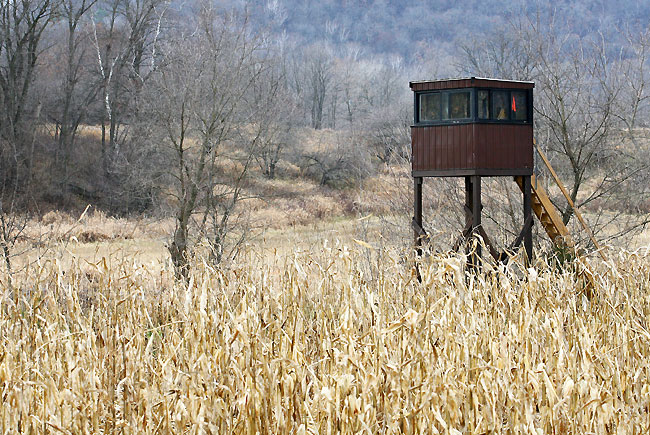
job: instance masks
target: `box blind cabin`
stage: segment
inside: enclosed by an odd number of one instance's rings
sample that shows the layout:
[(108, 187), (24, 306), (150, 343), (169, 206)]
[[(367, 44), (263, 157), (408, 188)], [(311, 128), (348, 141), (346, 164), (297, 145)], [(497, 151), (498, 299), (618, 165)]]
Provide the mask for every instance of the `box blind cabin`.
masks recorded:
[(414, 124), (412, 128), (412, 171), (414, 177), (480, 175), (484, 176), (517, 175), (531, 175), (533, 170), (533, 145), (532, 104), (534, 83), (477, 78), (410, 82), (415, 97)]
[(422, 227), (422, 185), (424, 177), (465, 177), (466, 193), (466, 227), (462, 236), (465, 240), (473, 234), (479, 234), (490, 247), (491, 253), (496, 256), (495, 251), (481, 226), (481, 201), (480, 177), (485, 176), (516, 176), (521, 183), (524, 194), (524, 228), (518, 243), (524, 242), (528, 256), (532, 255), (532, 221), (530, 209), (530, 182), (533, 171), (533, 95), (534, 83), (472, 77), (468, 78), (410, 82), (410, 87), (414, 93), (414, 123), (412, 127), (412, 173), (415, 183), (415, 215), (413, 220), (416, 242), (418, 246), (426, 235)]

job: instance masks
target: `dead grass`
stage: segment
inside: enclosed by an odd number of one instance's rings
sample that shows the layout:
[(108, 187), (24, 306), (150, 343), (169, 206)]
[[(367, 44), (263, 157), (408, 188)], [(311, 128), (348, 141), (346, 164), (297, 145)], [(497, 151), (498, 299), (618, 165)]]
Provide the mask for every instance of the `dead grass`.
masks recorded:
[(215, 269), (197, 259), (190, 283), (175, 282), (170, 267), (152, 268), (131, 259), (108, 257), (92, 263), (77, 260), (65, 267), (57, 260), (46, 261), (16, 275), (12, 292), (2, 276), (0, 379), (0, 428), (20, 433), (179, 433), (574, 433), (646, 433), (650, 428), (650, 398), (649, 359), (650, 271), (649, 252), (621, 253), (607, 264), (595, 263), (596, 297), (588, 301), (574, 275), (543, 264), (526, 271), (519, 263), (475, 277), (464, 275), (462, 256), (432, 256), (422, 266), (423, 283), (419, 284), (402, 252), (387, 250), (375, 252), (373, 264), (365, 264), (367, 248), (334, 241), (312, 251), (260, 256), (251, 250), (230, 270)]
[[(422, 283), (415, 280), (412, 257), (382, 241), (382, 224), (375, 216), (353, 219), (358, 201), (365, 212), (379, 214), (394, 210), (392, 202), (405, 191), (387, 171), (366, 181), (364, 196), (328, 191), (302, 179), (257, 180), (248, 194), (264, 193), (265, 200), (248, 201), (254, 222), (265, 230), (249, 244), (237, 264), (218, 269), (196, 258), (190, 282), (176, 282), (165, 247), (174, 221), (115, 219), (93, 210), (77, 217), (54, 212), (29, 225), (23, 244), (43, 243), (51, 247), (48, 254), (18, 267), (11, 284), (0, 271), (0, 430), (4, 433), (421, 433), (570, 433), (648, 433), (650, 429), (650, 244), (642, 238), (637, 252), (610, 251), (608, 263), (596, 261), (590, 264), (595, 286), (590, 300), (571, 266), (561, 270), (542, 261), (529, 270), (519, 262), (475, 276), (464, 275), (464, 257), (438, 254), (421, 263)], [(332, 138), (322, 137), (311, 144), (333, 143)], [(411, 181), (407, 172), (396, 178)]]
[(140, 219), (117, 218), (108, 216), (102, 211), (90, 206), (77, 217), (61, 211), (50, 211), (39, 220), (33, 221), (27, 226), (24, 236), (24, 240), (40, 240), (46, 237), (48, 241), (63, 242), (73, 241), (83, 243), (87, 243), (110, 240), (127, 240), (146, 237), (154, 237), (169, 234), (171, 222), (144, 218)]

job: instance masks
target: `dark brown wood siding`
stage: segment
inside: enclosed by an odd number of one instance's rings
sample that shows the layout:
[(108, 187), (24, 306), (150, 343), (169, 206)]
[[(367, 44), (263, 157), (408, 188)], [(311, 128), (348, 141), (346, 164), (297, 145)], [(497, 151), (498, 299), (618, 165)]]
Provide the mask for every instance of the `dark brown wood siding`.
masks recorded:
[(476, 151), (476, 167), (483, 169), (512, 169), (533, 168), (533, 130), (532, 125), (510, 125), (488, 124), (474, 124), (474, 147)]
[[(450, 123), (446, 125), (417, 124), (412, 127), (412, 168), (415, 176), (503, 175), (519, 175), (532, 173), (533, 165), (533, 124), (511, 124), (502, 121), (492, 122), (480, 121), (473, 112), (470, 122), (459, 124)], [(534, 83), (472, 77), (468, 78), (410, 82), (410, 86), (417, 98), (417, 92), (454, 89), (474, 88), (495, 89), (534, 89)], [(532, 105), (532, 98), (527, 102)]]
[(474, 124), (462, 124), (460, 125), (420, 126), (412, 126), (412, 149), (413, 153), (412, 166), (414, 171), (440, 169), (444, 170), (466, 168), (473, 167), (475, 160), (473, 143), (472, 139)]
[(485, 124), (472, 123), (468, 124), (428, 126), (412, 126), (412, 171), (441, 171), (475, 169), (519, 170), (533, 168), (533, 130), (531, 125)]

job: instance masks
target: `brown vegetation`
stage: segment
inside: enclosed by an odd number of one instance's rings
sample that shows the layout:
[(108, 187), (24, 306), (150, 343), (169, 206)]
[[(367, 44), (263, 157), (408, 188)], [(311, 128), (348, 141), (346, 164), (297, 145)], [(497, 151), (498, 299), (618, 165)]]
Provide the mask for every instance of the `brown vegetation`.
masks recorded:
[(607, 264), (593, 264), (597, 297), (588, 301), (574, 275), (540, 263), (536, 269), (523, 270), (519, 264), (474, 277), (464, 275), (462, 257), (435, 255), (422, 264), (422, 284), (415, 281), (410, 267), (393, 251), (376, 252), (369, 270), (364, 267), (365, 249), (333, 243), (311, 253), (260, 257), (250, 252), (229, 270), (215, 269), (196, 259), (189, 284), (176, 282), (172, 267), (154, 268), (110, 257), (96, 263), (78, 262), (63, 271), (55, 260), (30, 268), (14, 279), (14, 293), (5, 292), (0, 323), (2, 352), (0, 358), (0, 385), (4, 392), (0, 406), (0, 427), (23, 433), (57, 431), (65, 433), (175, 433), (179, 432), (260, 433), (641, 433), (649, 430), (648, 407), (650, 382), (646, 368), (650, 347), (647, 318), (650, 314), (650, 274), (648, 253), (622, 254)]

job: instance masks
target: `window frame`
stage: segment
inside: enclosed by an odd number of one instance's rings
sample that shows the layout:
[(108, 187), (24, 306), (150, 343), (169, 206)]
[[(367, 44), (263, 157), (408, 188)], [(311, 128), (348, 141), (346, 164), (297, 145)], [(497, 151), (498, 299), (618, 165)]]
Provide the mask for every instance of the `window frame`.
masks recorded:
[(416, 118), (418, 123), (420, 118), (421, 101), (421, 97), (425, 95), (440, 95), (439, 102), (438, 112), (441, 118), (438, 119), (421, 121), (421, 123), (427, 123), (425, 124), (434, 123), (439, 123), (444, 121), (443, 114), (443, 99), (442, 92), (438, 91), (433, 92), (425, 92), (417, 93), (415, 98), (416, 100)]
[[(414, 126), (452, 125), (474, 123), (526, 125), (533, 123), (533, 89), (509, 88), (466, 87), (466, 88), (445, 89), (428, 91), (418, 91), (414, 92)], [(443, 119), (444, 113), (443, 104), (447, 104), (449, 110), (449, 98), (444, 96), (440, 98), (441, 104), (440, 109), (441, 119), (435, 120), (420, 121), (419, 117), (420, 103), (420, 96), (424, 94), (451, 94), (461, 92), (470, 92), (470, 118)], [(491, 116), (493, 111), (493, 101), (492, 96), (493, 92), (508, 92), (508, 101), (512, 100), (512, 92), (523, 92), (526, 96), (526, 119), (521, 120), (511, 119), (500, 120), (496, 119), (482, 119), (478, 117), (478, 91), (488, 91), (488, 105)], [(510, 119), (511, 109), (507, 112)]]
[[(476, 117), (475, 112), (475, 95), (474, 88), (459, 88), (455, 89), (447, 89), (431, 91), (415, 92), (414, 95), (414, 119), (416, 125), (452, 125), (462, 123), (470, 123)], [(440, 110), (441, 118), (438, 120), (430, 120), (420, 121), (419, 117), (420, 113), (420, 96), (428, 94), (440, 94)], [(448, 117), (450, 113), (449, 102), (449, 95), (459, 93), (469, 93), (469, 108), (470, 116), (466, 118), (444, 118), (446, 112)], [(444, 106), (447, 105), (447, 110), (445, 113)]]
[[(510, 104), (511, 92), (507, 90), (497, 89), (491, 89), (489, 92), (489, 103), (491, 111), (489, 120), (492, 121), (503, 122), (507, 122), (512, 121)], [(502, 119), (497, 118), (496, 108), (495, 106), (496, 102), (493, 96), (496, 93), (505, 95), (505, 106), (504, 104), (506, 118)]]
[[(489, 121), (491, 118), (492, 109), (491, 104), (491, 94), (490, 89), (480, 88), (475, 88), (474, 91), (476, 95), (476, 119), (478, 122), (485, 121)], [(487, 108), (488, 114), (487, 118), (483, 118), (479, 117), (479, 100), (478, 96), (479, 92), (487, 92), (488, 95), (487, 100)]]
[[(527, 92), (529, 91), (525, 89), (520, 90), (514, 89), (510, 90), (509, 101), (512, 102), (514, 98), (514, 93), (521, 93), (525, 95), (526, 101), (526, 115), (525, 119), (511, 119), (512, 121), (517, 122), (528, 122), (532, 118), (531, 113), (531, 104), (528, 103), (532, 98), (531, 92)], [(512, 109), (510, 109), (510, 114), (512, 118)]]

